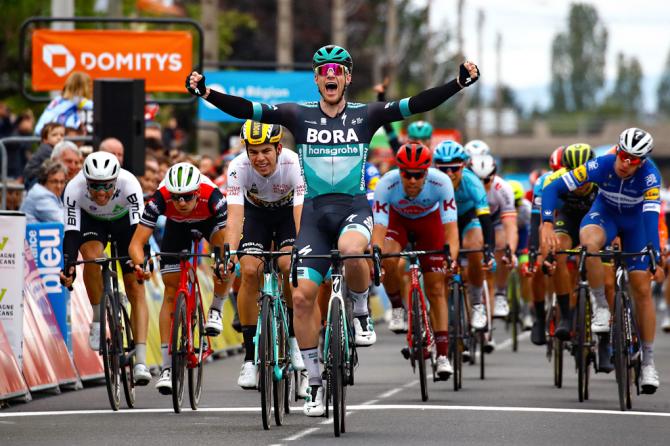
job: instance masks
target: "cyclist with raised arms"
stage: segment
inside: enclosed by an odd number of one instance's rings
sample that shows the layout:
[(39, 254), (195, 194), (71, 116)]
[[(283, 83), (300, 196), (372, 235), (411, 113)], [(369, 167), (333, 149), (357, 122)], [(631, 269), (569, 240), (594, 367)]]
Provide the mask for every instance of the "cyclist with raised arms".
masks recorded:
[[(291, 251), (299, 227), (304, 199), (305, 187), (296, 153), (282, 147), (280, 142), (283, 133), (280, 125), (263, 123), (247, 120), (242, 126), (240, 138), (247, 148), (230, 163), (227, 173), (227, 204), (228, 210), (227, 227), (225, 239), (231, 250), (274, 250)], [(246, 389), (255, 389), (257, 385), (257, 366), (254, 362), (254, 338), (256, 334), (258, 314), (258, 294), (262, 259), (248, 255), (238, 256), (241, 273), (241, 282), (237, 298), (237, 304), (245, 348), (245, 356), (237, 384)], [(302, 370), (304, 365), (297, 342), (293, 333), (292, 311), (289, 307), (289, 328), (292, 366), (297, 370)], [(284, 291), (290, 305), (290, 289), (288, 285), (289, 255), (278, 259), (279, 268), (285, 275)]]
[(483, 257), (482, 252), (468, 254), (467, 258), (468, 296), (472, 308), (471, 317), (471, 326), (477, 330), (484, 330), (487, 326), (486, 306), (482, 301), (482, 296), (485, 271), (491, 267), (493, 262), (490, 250), (495, 243), (492, 221), (486, 192), (479, 178), (469, 169), (465, 167), (470, 158), (461, 145), (454, 141), (447, 140), (439, 143), (434, 152), (433, 161), (437, 169), (447, 174), (450, 178), (454, 187), (458, 218), (458, 225), (462, 249), (483, 249), (487, 244), (489, 251), (485, 257), (490, 260), (484, 265), (482, 261)]
[[(224, 248), (224, 229), (226, 225), (226, 199), (215, 184), (190, 163), (183, 162), (171, 166), (158, 188), (147, 202), (139, 224), (128, 249), (137, 275), (142, 275), (146, 278), (151, 277), (142, 268), (144, 257), (143, 247), (149, 240), (154, 230), (159, 216), (164, 215), (166, 219), (164, 234), (160, 248), (162, 252), (178, 252), (191, 249), (192, 239), (191, 230), (198, 230), (210, 244)], [(163, 256), (160, 260), (160, 269), (165, 287), (163, 300), (159, 315), (159, 327), (161, 344), (162, 372), (155, 386), (163, 396), (172, 394), (171, 359), (169, 348), (171, 321), (175, 305), (174, 301), (180, 278), (179, 258)], [(208, 320), (207, 324), (209, 335), (219, 335), (221, 326), (220, 315), (228, 282), (214, 280), (214, 298), (208, 313), (208, 319), (218, 320), (218, 324), (213, 324)]]
[[(372, 245), (383, 247), (383, 253), (398, 253), (407, 245), (409, 233), (415, 234), (415, 250), (441, 250), (445, 243), (449, 243), (452, 259), (458, 259), (459, 241), (456, 207), (452, 182), (444, 173), (431, 167), (431, 150), (417, 143), (408, 143), (400, 147), (396, 157), (397, 169), (389, 172), (383, 176), (376, 191), (373, 212), (375, 223), (372, 234)], [(419, 257), (423, 274), (425, 291), (430, 303), (430, 315), (435, 333), (437, 352), (437, 374), (445, 381), (454, 371), (448, 359), (448, 309), (444, 289), (445, 277), (444, 258), (440, 254)], [(399, 258), (384, 259), (384, 286), (392, 302), (401, 301), (399, 294), (404, 268), (399, 269)]]
[[(543, 192), (542, 215), (543, 224), (542, 237), (549, 250), (559, 249), (560, 243), (554, 229), (554, 213), (560, 195), (576, 190), (589, 182), (595, 183), (599, 189), (597, 197), (581, 223), (580, 242), (590, 252), (597, 252), (619, 235), (625, 252), (640, 252), (650, 243), (657, 257), (659, 252), (660, 175), (657, 169), (647, 159), (653, 148), (653, 137), (647, 132), (638, 128), (628, 128), (621, 133), (616, 153), (598, 157), (561, 176), (558, 180), (547, 185)], [(654, 363), (653, 344), (656, 324), (654, 303), (651, 294), (651, 276), (648, 270), (648, 258), (646, 254), (628, 259), (627, 263), (633, 299), (635, 303), (636, 317), (642, 343), (642, 364), (640, 381), (642, 393), (653, 394), (659, 386), (659, 376)], [(587, 261), (587, 276), (591, 292), (595, 300), (596, 312), (609, 311), (604, 288), (604, 269), (600, 257), (589, 257)], [(653, 277), (658, 283), (664, 279), (663, 265), (659, 264)]]
[[(344, 255), (361, 255), (369, 245), (372, 227), (372, 214), (365, 195), (364, 168), (370, 141), (376, 130), (386, 122), (397, 121), (434, 108), (479, 78), (477, 66), (469, 62), (460, 65), (458, 78), (399, 101), (364, 104), (346, 102), (344, 94), (352, 79), (353, 60), (344, 48), (329, 44), (317, 50), (313, 57), (314, 79), (322, 98), (317, 102), (270, 105), (252, 102), (243, 98), (218, 92), (206, 87), (204, 76), (194, 71), (186, 80), (188, 90), (234, 117), (284, 125), (294, 135), (307, 188), (307, 192), (296, 247), (303, 253), (326, 254), (335, 246)], [(312, 396), (305, 402), (304, 413), (309, 416), (321, 416), (324, 412), (322, 381), (317, 350), (319, 339), (319, 314), (316, 298), (319, 286), (329, 267), (329, 260), (305, 259), (299, 268), (299, 285), (293, 291), (295, 329), (308, 372)], [(354, 302), (354, 314), (355, 344), (363, 346), (372, 345), (377, 338), (368, 315), (367, 295), (370, 278), (369, 267), (365, 259), (345, 261), (347, 284)]]
[[(85, 261), (103, 257), (103, 252), (110, 238), (116, 244), (119, 257), (128, 256), (128, 246), (142, 214), (144, 207), (141, 185), (134, 175), (120, 166), (116, 156), (106, 152), (95, 152), (88, 156), (81, 171), (69, 182), (64, 192), (65, 214), (65, 231), (63, 244), (65, 272), (61, 272), (61, 283), (69, 288), (74, 280), (75, 268), (68, 265), (77, 260), (77, 250)], [(132, 306), (131, 323), (135, 347), (134, 381), (138, 385), (147, 385), (152, 378), (146, 364), (146, 341), (148, 329), (148, 308), (146, 303), (144, 286), (138, 283), (129, 264), (121, 262), (125, 291)], [(93, 321), (90, 326), (89, 347), (98, 351), (100, 343), (100, 300), (103, 293), (102, 271), (98, 264), (84, 264), (84, 284), (93, 309)]]

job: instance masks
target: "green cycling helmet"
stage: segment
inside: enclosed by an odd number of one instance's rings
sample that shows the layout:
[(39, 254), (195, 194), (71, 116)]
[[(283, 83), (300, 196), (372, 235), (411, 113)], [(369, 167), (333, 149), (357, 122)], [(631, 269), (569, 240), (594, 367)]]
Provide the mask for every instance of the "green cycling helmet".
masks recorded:
[(407, 128), (408, 136), (410, 140), (427, 140), (431, 138), (433, 132), (433, 128), (431, 124), (425, 121), (420, 120), (411, 123)]
[(314, 69), (327, 63), (335, 63), (343, 65), (348, 69), (349, 73), (351, 73), (353, 68), (353, 61), (349, 52), (345, 49), (336, 45), (328, 45), (322, 47), (315, 52), (312, 63)]
[(584, 164), (595, 157), (595, 155), (590, 145), (583, 143), (575, 143), (565, 148), (562, 154), (561, 165), (570, 170), (574, 169)]

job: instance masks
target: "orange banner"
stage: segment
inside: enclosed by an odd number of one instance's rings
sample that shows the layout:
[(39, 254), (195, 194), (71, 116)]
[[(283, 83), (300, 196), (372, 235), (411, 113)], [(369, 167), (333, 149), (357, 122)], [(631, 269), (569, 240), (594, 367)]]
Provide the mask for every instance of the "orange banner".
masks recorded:
[(87, 73), (93, 78), (128, 78), (145, 79), (146, 91), (177, 92), (185, 92), (184, 80), (192, 68), (192, 35), (185, 31), (141, 31), (113, 30), (84, 30), (62, 31), (39, 29), (32, 34), (32, 88), (36, 91), (60, 90), (71, 71), (82, 71)]

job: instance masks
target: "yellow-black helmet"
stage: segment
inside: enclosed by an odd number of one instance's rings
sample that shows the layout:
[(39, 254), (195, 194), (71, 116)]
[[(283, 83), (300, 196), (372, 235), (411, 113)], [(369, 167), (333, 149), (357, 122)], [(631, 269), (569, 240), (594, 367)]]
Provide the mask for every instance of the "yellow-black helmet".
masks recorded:
[(268, 143), (276, 144), (280, 142), (283, 133), (281, 125), (275, 124), (268, 124), (250, 120), (246, 120), (241, 129), (240, 136), (241, 140), (247, 145), (251, 144), (254, 145), (258, 145)]
[(583, 143), (575, 143), (565, 148), (562, 154), (562, 166), (570, 170), (574, 169), (584, 164), (591, 159), (595, 157), (595, 155), (590, 145)]

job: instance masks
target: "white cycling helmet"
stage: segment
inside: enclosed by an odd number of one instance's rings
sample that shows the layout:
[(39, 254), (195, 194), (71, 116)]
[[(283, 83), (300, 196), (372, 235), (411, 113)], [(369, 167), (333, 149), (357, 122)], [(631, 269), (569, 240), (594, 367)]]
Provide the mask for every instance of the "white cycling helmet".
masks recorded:
[(187, 162), (184, 162), (173, 165), (167, 172), (165, 178), (165, 186), (170, 193), (181, 194), (192, 192), (198, 190), (201, 182), (201, 174), (198, 168)]
[(108, 152), (102, 152), (98, 151), (87, 156), (84, 162), (83, 172), (86, 179), (92, 181), (109, 181), (114, 180), (119, 176), (120, 166), (118, 160), (114, 155)]
[(476, 156), (471, 159), (470, 169), (482, 180), (488, 178), (496, 172), (496, 163), (494, 158), (490, 155), (487, 154), (485, 155)]
[(638, 128), (628, 128), (620, 134), (618, 147), (623, 151), (633, 156), (643, 158), (653, 151), (653, 137), (647, 132)]
[(490, 148), (487, 143), (481, 140), (472, 140), (467, 143), (464, 147), (465, 150), (471, 157), (490, 154)]

